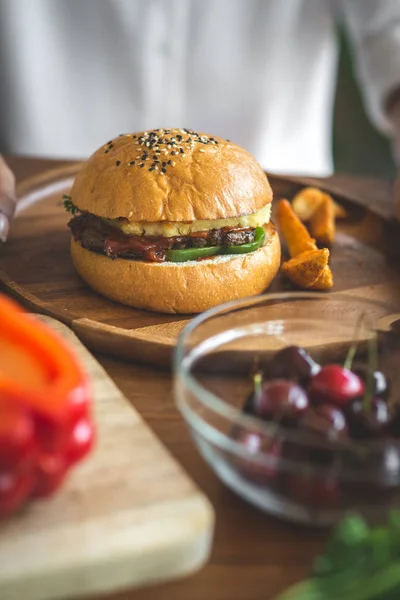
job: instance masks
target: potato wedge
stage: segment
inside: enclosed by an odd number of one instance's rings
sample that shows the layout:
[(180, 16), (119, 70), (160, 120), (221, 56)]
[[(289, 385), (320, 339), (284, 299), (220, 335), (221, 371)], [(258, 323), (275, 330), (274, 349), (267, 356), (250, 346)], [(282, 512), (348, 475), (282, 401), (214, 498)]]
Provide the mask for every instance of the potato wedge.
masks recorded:
[(311, 234), (315, 237), (317, 243), (323, 246), (331, 246), (335, 237), (335, 222), (333, 202), (330, 196), (324, 193), (321, 203), (319, 204), (311, 218), (309, 226)]
[[(308, 222), (311, 218), (325, 196), (328, 196), (323, 191), (315, 187), (306, 187), (299, 191), (294, 197), (292, 205), (294, 211), (303, 222)], [(340, 205), (332, 199), (334, 210), (334, 215), (335, 219), (344, 219), (348, 217), (347, 211)]]
[(308, 289), (322, 291), (331, 289), (333, 286), (333, 276), (329, 265), (327, 265), (320, 276)]
[(348, 218), (349, 216), (345, 208), (332, 199), (334, 209), (334, 213), (335, 219), (338, 219), (343, 220)]
[(290, 204), (286, 199), (282, 199), (278, 204), (277, 211), (277, 219), (278, 225), (285, 240), (288, 248), (289, 253), (292, 258), (297, 256), (302, 253), (317, 250), (316, 241), (312, 239), (308, 231), (294, 212)]
[(326, 248), (319, 250), (314, 250), (303, 253), (282, 264), (282, 273), (296, 285), (302, 288), (308, 289), (316, 283), (323, 273), (328, 264), (329, 256), (329, 250)]
[(294, 196), (292, 204), (292, 208), (301, 221), (306, 222), (310, 220), (316, 209), (322, 201), (323, 192), (317, 188), (312, 187), (308, 187), (301, 190)]

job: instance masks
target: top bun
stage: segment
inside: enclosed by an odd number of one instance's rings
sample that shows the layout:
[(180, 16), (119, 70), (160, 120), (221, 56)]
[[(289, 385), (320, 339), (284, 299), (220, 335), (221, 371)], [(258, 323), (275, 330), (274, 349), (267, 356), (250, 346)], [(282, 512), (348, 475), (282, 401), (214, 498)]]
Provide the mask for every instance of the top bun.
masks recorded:
[(225, 219), (254, 213), (272, 201), (272, 192), (267, 178), (261, 167), (250, 153), (230, 141), (202, 134), (186, 129), (159, 129), (135, 134), (123, 134), (98, 149), (84, 164), (76, 178), (71, 191), (72, 202), (80, 209), (105, 218), (113, 219), (122, 217), (132, 221), (185, 221)]

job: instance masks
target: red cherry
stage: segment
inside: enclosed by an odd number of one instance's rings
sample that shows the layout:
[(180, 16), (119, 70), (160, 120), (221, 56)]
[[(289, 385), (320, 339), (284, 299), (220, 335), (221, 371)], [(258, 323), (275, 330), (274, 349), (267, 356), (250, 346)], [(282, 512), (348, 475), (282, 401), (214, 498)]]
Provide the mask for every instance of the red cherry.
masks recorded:
[(255, 398), (255, 411), (257, 415), (264, 419), (275, 419), (281, 421), (289, 422), (297, 421), (300, 416), (305, 412), (309, 405), (308, 397), (303, 388), (290, 381), (278, 379), (263, 383), (262, 392), (259, 396)]
[(281, 379), (288, 379), (302, 383), (308, 382), (311, 377), (319, 372), (321, 367), (310, 357), (304, 349), (297, 346), (289, 346), (276, 353), (267, 366), (266, 371), (268, 378)]
[(329, 439), (343, 439), (347, 437), (348, 433), (348, 426), (343, 412), (333, 405), (323, 404), (308, 409), (301, 420), (301, 426), (305, 428), (324, 435)]
[(300, 474), (292, 474), (287, 477), (286, 490), (291, 498), (311, 508), (330, 509), (336, 509), (340, 507), (342, 499), (342, 495), (337, 481), (324, 479), (319, 479), (315, 476), (313, 477)]
[(374, 397), (366, 407), (362, 399), (357, 399), (347, 405), (346, 412), (350, 428), (351, 436), (358, 439), (380, 437), (388, 431), (392, 422), (392, 416), (386, 402), (378, 397)]
[(312, 378), (309, 391), (312, 401), (316, 403), (330, 403), (340, 407), (346, 405), (349, 401), (354, 399), (363, 395), (365, 388), (363, 381), (354, 373), (348, 369), (335, 364), (331, 364), (323, 367), (319, 373)]
[(237, 461), (237, 467), (244, 477), (261, 484), (267, 483), (278, 474), (278, 461), (281, 455), (281, 442), (277, 439), (268, 442), (260, 433), (243, 430), (237, 430), (234, 436), (236, 441), (243, 445), (247, 453), (261, 456), (262, 452), (265, 456), (265, 461), (256, 462), (251, 456), (247, 457), (240, 457)]

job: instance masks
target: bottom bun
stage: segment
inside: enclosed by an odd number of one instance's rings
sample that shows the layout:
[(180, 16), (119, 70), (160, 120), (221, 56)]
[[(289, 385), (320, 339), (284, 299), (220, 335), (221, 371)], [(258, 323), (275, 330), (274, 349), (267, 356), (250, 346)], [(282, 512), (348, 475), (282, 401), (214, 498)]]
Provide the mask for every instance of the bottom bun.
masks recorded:
[(258, 294), (264, 291), (270, 284), (278, 271), (280, 263), (280, 242), (275, 226), (271, 223), (265, 226), (266, 234), (266, 241), (263, 247), (251, 253), (235, 255), (221, 255), (211, 259), (181, 263), (154, 263), (123, 259), (112, 259), (83, 248), (79, 242), (71, 241), (71, 254), (76, 269), (83, 279), (95, 290), (108, 298), (125, 305), (165, 313), (174, 313), (187, 314), (198, 313), (230, 300)]

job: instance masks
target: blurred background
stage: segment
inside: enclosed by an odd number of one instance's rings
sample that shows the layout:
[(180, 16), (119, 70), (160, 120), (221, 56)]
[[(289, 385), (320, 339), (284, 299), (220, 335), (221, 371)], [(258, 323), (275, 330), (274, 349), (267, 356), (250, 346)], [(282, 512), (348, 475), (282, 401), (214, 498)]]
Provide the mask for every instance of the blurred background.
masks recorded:
[[(400, 0), (183, 0), (0, 0), (0, 153), (55, 158), (85, 158), (108, 139), (123, 132), (161, 127), (187, 127), (233, 140), (251, 151), (267, 171), (328, 176), (333, 168), (335, 172), (393, 178), (396, 172), (391, 141), (376, 129), (387, 130), (383, 106), (385, 98), (400, 81)], [(337, 64), (336, 34), (339, 41), (339, 59)], [(400, 148), (400, 118), (397, 135)]]
[(356, 80), (353, 55), (352, 55), (347, 34), (343, 27), (338, 26), (338, 33), (340, 44), (337, 86), (334, 105), (332, 146), (335, 172), (339, 172), (391, 179), (394, 178), (396, 172), (390, 140), (379, 132), (371, 123), (367, 116), (361, 96), (361, 92)]

